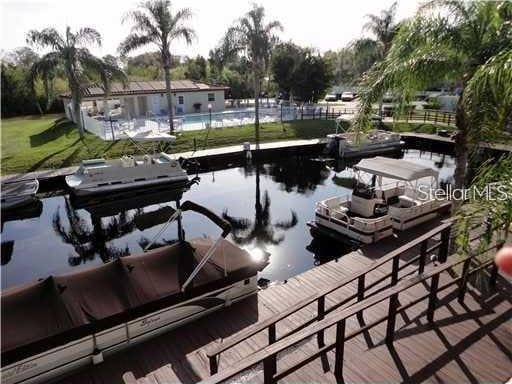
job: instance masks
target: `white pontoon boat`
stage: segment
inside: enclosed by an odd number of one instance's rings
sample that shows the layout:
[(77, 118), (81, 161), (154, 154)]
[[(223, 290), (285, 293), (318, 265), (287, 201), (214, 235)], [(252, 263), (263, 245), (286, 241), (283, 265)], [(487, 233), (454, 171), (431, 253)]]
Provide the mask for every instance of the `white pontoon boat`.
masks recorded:
[(257, 290), (257, 273), (268, 264), (268, 254), (257, 260), (247, 252), (225, 239), (231, 228), (230, 224), (207, 209), (190, 202), (184, 202), (173, 217), (179, 217), (181, 211), (192, 210), (204, 215), (221, 227), (222, 235), (216, 240), (205, 238), (184, 240), (137, 255), (131, 255), (119, 258), (106, 264), (62, 275), (52, 276), (5, 290), (1, 292), (2, 321), (1, 356), (2, 360), (1, 377), (4, 384), (22, 384), (45, 382), (88, 364), (99, 364), (110, 354), (156, 336), (254, 294)]
[(7, 182), (3, 182), (1, 185), (1, 210), (7, 210), (17, 208), (30, 204), (36, 199), (36, 195), (39, 188), (39, 181), (35, 178), (30, 180), (23, 180)]
[(328, 142), (327, 145), (327, 151), (334, 156), (338, 156), (343, 158), (358, 157), (381, 154), (399, 151), (404, 145), (398, 133), (389, 132), (382, 130), (376, 129), (368, 133), (361, 132), (359, 134), (350, 128), (343, 132), (337, 133), (342, 127), (343, 122), (351, 123), (352, 119), (342, 115), (336, 119), (336, 133), (327, 135)]
[[(163, 184), (183, 183), (188, 180), (187, 174), (182, 168), (178, 160), (174, 159), (168, 154), (162, 152), (154, 155), (147, 154), (142, 157), (124, 156), (120, 159), (111, 160), (95, 159), (83, 161), (77, 172), (66, 177), (66, 182), (76, 195), (85, 195), (147, 187), (152, 187)], [(137, 142), (162, 141), (173, 142), (175, 137), (167, 134), (148, 132), (142, 132), (137, 134), (127, 134), (133, 143), (139, 148)]]
[[(435, 198), (431, 190), (437, 186), (438, 171), (405, 160), (380, 157), (376, 157), (362, 160), (354, 166), (357, 178), (357, 182), (350, 196), (334, 197), (316, 203), (315, 222), (308, 222), (313, 234), (319, 233), (333, 237), (347, 237), (351, 240), (366, 244), (376, 242), (393, 234), (393, 229), (400, 230), (405, 230), (426, 221), (430, 220), (444, 212), (449, 211), (451, 205), (450, 201)], [(418, 183), (425, 178), (429, 179), (430, 184)], [(365, 180), (364, 175), (371, 175), (371, 181)]]

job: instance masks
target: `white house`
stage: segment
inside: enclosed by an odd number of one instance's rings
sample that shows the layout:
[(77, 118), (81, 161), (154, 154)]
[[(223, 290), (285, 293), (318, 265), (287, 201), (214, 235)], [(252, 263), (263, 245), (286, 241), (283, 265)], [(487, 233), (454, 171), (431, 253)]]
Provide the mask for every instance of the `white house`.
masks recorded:
[[(107, 114), (115, 107), (121, 116), (128, 119), (138, 117), (148, 117), (156, 115), (166, 115), (168, 110), (165, 81), (131, 81), (125, 87), (120, 83), (113, 83), (110, 95), (106, 97), (103, 87), (96, 84), (85, 86), (81, 89), (82, 95), (82, 108), (86, 108), (91, 114)], [(225, 93), (230, 87), (196, 82), (188, 80), (171, 81), (172, 103), (176, 115), (204, 112), (208, 112), (210, 106), (212, 112), (222, 111), (225, 107)], [(70, 95), (62, 95), (67, 117), (72, 119), (72, 105)]]

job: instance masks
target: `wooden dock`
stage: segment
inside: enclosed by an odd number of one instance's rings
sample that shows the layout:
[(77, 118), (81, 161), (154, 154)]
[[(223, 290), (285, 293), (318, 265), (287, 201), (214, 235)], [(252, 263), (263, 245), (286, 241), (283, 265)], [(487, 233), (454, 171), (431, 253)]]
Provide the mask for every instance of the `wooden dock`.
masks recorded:
[[(397, 314), (392, 344), (385, 341), (388, 330), (385, 322), (357, 334), (362, 328), (389, 314), (388, 300), (369, 307), (362, 315), (347, 319), (345, 335), (356, 334), (344, 342), (343, 381), (358, 383), (393, 382), (476, 383), (506, 383), (512, 375), (512, 285), (500, 276), (495, 289), (488, 294), (483, 294), (469, 284), (463, 301), (459, 301), (460, 290), (457, 284), (439, 292), (436, 297), (437, 308), (432, 322), (427, 321), (428, 303), (423, 300), (414, 305), (414, 300), (431, 292), (432, 282), (422, 282), (399, 294), (399, 304), (403, 306), (412, 300), (413, 304)], [(358, 299), (345, 301), (360, 290), (359, 279), (351, 280), (351, 276), (359, 276), (365, 271), (363, 282), (368, 287), (363, 295), (371, 300), (387, 292), (393, 263), (383, 262), (396, 260), (400, 281), (417, 275), (419, 255), (427, 256), (427, 250), (439, 250), (439, 236), (421, 237), (417, 229), (398, 239), (387, 239), (314, 268), (281, 283), (260, 291), (252, 297), (192, 323), (107, 358), (101, 364), (85, 368), (63, 379), (61, 383), (80, 384), (84, 383), (133, 384), (195, 383), (211, 378), (208, 353), (219, 346), (227, 344), (250, 327), (279, 314), (300, 302), (346, 280), (350, 283), (324, 297), (325, 309), (346, 302), (325, 317), (325, 321), (366, 302), (355, 303)], [(335, 353), (333, 349), (291, 373), (278, 382), (303, 383), (334, 383), (342, 381), (335, 374)], [(264, 355), (269, 342), (269, 335), (265, 329), (219, 355), (218, 369), (221, 374), (242, 361), (247, 362), (253, 356)], [(308, 321), (318, 325), (316, 301), (276, 323), (277, 345), (293, 337), (299, 337), (302, 331), (280, 340), (282, 335)], [(286, 371), (318, 350), (317, 338), (310, 337), (279, 353), (278, 372)], [(236, 382), (264, 382), (263, 365), (258, 364), (234, 377)], [(329, 327), (325, 333), (325, 345), (332, 344), (337, 338), (336, 327)], [(439, 286), (448, 283), (455, 273), (451, 268), (440, 275)], [(398, 247), (416, 239), (418, 247), (402, 252)], [(434, 271), (447, 263), (436, 266), (426, 260), (425, 272)], [(433, 223), (429, 228), (421, 227), (422, 233), (433, 228)]]

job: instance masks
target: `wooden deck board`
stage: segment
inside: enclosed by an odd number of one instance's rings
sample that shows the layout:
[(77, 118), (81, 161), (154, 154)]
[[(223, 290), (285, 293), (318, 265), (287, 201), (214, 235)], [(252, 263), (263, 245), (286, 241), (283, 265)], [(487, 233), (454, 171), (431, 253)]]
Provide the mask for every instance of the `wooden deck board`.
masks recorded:
[[(457, 302), (457, 285), (439, 293), (439, 307), (436, 311), (434, 324), (429, 324), (426, 319), (426, 301), (416, 304), (397, 316), (395, 338), (392, 346), (385, 344), (386, 322), (381, 324), (347, 342), (345, 346), (344, 381), (357, 383), (386, 382), (434, 383), (461, 382), (483, 383), (492, 382), (505, 383), (512, 375), (512, 286), (501, 277), (496, 291), (486, 296), (471, 287), (467, 291), (464, 304)], [(254, 296), (230, 307), (112, 356), (107, 356), (104, 363), (86, 368), (63, 379), (62, 383), (79, 384), (92, 383), (147, 384), (194, 383), (208, 377), (208, 360), (205, 353), (206, 348), (220, 342), (250, 325), (267, 318), (317, 291), (362, 269), (393, 248), (390, 240), (374, 248), (368, 247), (312, 269), (290, 279), (285, 283), (273, 285)], [(284, 383), (310, 382), (325, 383), (337, 383), (333, 373), (335, 360), (334, 352), (329, 352), (325, 359), (318, 359), (283, 379)], [(245, 357), (268, 344), (268, 334), (264, 330), (222, 354), (219, 361), (219, 371)], [(279, 371), (317, 350), (316, 338), (310, 338), (296, 347), (282, 353), (278, 361)], [(277, 324), (277, 337), (316, 315), (316, 304), (312, 304)], [(327, 296), (326, 308), (354, 294), (358, 286), (355, 281)], [(428, 293), (429, 284), (419, 284), (399, 296), (403, 304)], [(382, 302), (364, 313), (364, 320), (366, 324), (387, 314), (388, 302)], [(263, 381), (261, 365), (242, 374), (238, 381), (257, 383)], [(390, 272), (391, 266), (390, 262), (383, 267), (370, 273), (366, 281), (367, 285)], [(355, 316), (347, 320), (346, 331), (348, 335), (362, 326)], [(332, 326), (325, 333), (326, 342), (334, 342), (336, 330)], [(389, 284), (389, 278), (368, 291), (375, 292)], [(402, 265), (418, 251), (413, 250), (400, 259)], [(409, 274), (415, 266), (408, 266), (400, 275)], [(405, 234), (400, 240), (406, 242), (414, 236)], [(449, 277), (441, 275), (441, 286)]]

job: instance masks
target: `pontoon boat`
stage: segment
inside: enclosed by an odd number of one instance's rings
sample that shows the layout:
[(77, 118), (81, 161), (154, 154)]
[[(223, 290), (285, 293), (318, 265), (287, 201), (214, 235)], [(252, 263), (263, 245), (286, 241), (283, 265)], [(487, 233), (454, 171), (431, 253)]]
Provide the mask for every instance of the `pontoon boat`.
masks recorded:
[[(180, 162), (164, 152), (157, 154), (146, 154), (142, 157), (124, 156), (116, 160), (94, 159), (83, 161), (77, 172), (66, 177), (66, 183), (76, 195), (88, 195), (109, 192), (124, 191), (132, 189), (175, 183), (182, 183), (187, 182), (188, 178), (186, 171), (182, 169)], [(170, 142), (175, 140), (174, 136), (150, 131), (133, 134), (126, 133), (133, 144), (138, 148), (145, 152), (137, 143), (141, 142), (165, 141)]]
[(39, 181), (35, 178), (30, 180), (23, 180), (7, 182), (3, 182), (1, 185), (1, 209), (4, 210), (18, 208), (29, 204), (35, 200), (37, 192), (39, 188)]
[(3, 291), (1, 295), (2, 312), (1, 369), (2, 382), (6, 384), (43, 382), (62, 375), (79, 366), (101, 363), (107, 355), (172, 329), (249, 296), (257, 291), (257, 273), (268, 264), (268, 255), (255, 259), (247, 252), (225, 239), (231, 228), (229, 223), (205, 208), (186, 201), (176, 212), (178, 217), (181, 211), (192, 210), (205, 215), (222, 228), (222, 235), (215, 241), (209, 238), (199, 238), (188, 241), (181, 241), (137, 255), (126, 256), (100, 266), (63, 275), (53, 276)]
[(336, 133), (327, 135), (327, 151), (334, 156), (338, 156), (343, 158), (358, 157), (381, 154), (400, 151), (404, 144), (398, 133), (389, 132), (382, 130), (376, 129), (368, 133), (363, 132), (359, 133), (350, 128), (344, 132), (338, 134), (338, 130), (342, 127), (342, 122), (347, 122), (350, 124), (352, 119), (342, 115), (336, 119)]
[[(438, 172), (428, 167), (422, 166), (405, 160), (382, 157), (375, 157), (362, 160), (353, 167), (357, 177), (357, 181), (351, 196), (335, 197), (321, 201), (316, 204), (315, 221), (308, 223), (314, 234), (319, 233), (333, 237), (345, 236), (352, 240), (367, 244), (378, 241), (393, 234), (393, 229), (402, 231), (434, 218), (450, 210), (451, 202), (444, 198), (439, 198), (433, 193), (433, 188), (437, 188), (438, 180)], [(365, 180), (363, 175), (371, 175), (371, 181)], [(428, 185), (421, 182), (428, 178)]]

